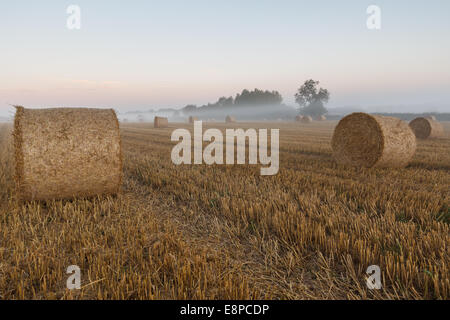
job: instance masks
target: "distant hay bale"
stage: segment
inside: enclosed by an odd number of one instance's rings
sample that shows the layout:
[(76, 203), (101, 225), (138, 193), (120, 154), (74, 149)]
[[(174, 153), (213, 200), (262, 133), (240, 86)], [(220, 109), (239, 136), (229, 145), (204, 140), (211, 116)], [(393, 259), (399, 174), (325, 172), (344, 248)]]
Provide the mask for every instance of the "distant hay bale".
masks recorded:
[(190, 124), (193, 124), (195, 122), (193, 121), (198, 121), (198, 118), (196, 117), (190, 116), (188, 121), (189, 121)]
[(442, 124), (437, 121), (433, 120), (429, 118), (420, 117), (411, 121), (409, 125), (417, 138), (422, 139), (433, 138), (437, 138), (443, 136), (444, 130)]
[(327, 120), (326, 116), (322, 115), (315, 118), (317, 119), (315, 120), (320, 121), (326, 121)]
[(301, 120), (302, 123), (311, 123), (313, 121), (312, 117), (308, 116), (303, 116)]
[(122, 178), (122, 150), (118, 119), (113, 109), (98, 109), (67, 108), (51, 109), (27, 109), (17, 106), (14, 125), (15, 169), (15, 179), (18, 198), (25, 201), (63, 199), (111, 194), (117, 194), (120, 189)]
[(235, 117), (231, 116), (227, 116), (225, 120), (226, 123), (235, 123), (236, 121)]
[(154, 119), (154, 128), (167, 128), (168, 126), (168, 118), (160, 117), (156, 116)]
[(302, 121), (303, 117), (304, 116), (298, 115), (295, 117), (295, 121), (300, 122)]
[(424, 117), (427, 118), (431, 120), (437, 121), (436, 117), (434, 115), (431, 115)]
[(414, 134), (406, 122), (396, 118), (380, 116), (375, 116), (363, 113), (354, 113), (347, 116), (340, 121), (335, 129), (332, 142), (333, 155), (337, 162), (346, 165), (368, 167), (403, 167), (407, 165), (414, 155), (416, 148), (416, 140)]

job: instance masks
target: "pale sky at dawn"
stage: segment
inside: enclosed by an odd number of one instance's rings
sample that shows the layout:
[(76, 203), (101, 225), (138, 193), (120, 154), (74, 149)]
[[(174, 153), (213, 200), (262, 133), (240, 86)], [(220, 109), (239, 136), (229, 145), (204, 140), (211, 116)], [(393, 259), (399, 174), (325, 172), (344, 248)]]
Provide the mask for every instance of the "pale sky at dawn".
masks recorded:
[[(49, 1), (0, 1), (0, 116), (10, 113), (10, 104), (19, 104), (30, 107), (82, 106), (115, 108), (129, 110), (169, 107), (181, 108), (187, 104), (203, 104), (216, 101), (220, 96), (233, 96), (245, 88), (252, 89), (277, 90), (283, 95), (285, 103), (293, 105), (295, 90), (308, 78), (319, 80), (331, 93), (330, 107), (353, 106), (390, 106), (393, 111), (433, 111), (450, 112), (450, 0), (413, 1), (367, 1), (363, 0), (325, 1), (212, 0), (169, 1), (111, 1), (93, 0)], [(381, 8), (381, 30), (368, 30), (366, 8), (373, 3)], [(78, 5), (81, 10), (81, 30), (69, 30), (66, 26), (68, 5)]]

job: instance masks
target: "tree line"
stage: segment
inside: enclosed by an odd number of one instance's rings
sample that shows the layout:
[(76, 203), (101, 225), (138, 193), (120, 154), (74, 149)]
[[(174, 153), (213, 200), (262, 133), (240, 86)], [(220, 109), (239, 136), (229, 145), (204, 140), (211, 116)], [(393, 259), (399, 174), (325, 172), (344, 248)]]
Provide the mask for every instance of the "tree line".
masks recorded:
[[(278, 106), (286, 106), (283, 102), (283, 96), (277, 91), (260, 90), (256, 88), (252, 91), (245, 89), (234, 97), (220, 97), (215, 103), (211, 103), (198, 107), (192, 104), (188, 105), (181, 110), (185, 114), (190, 114), (204, 111), (223, 110), (228, 107), (265, 107), (269, 106), (274, 108), (274, 112)], [(316, 116), (324, 115), (328, 112), (324, 105), (329, 101), (330, 95), (327, 89), (322, 88), (318, 88), (320, 81), (308, 80), (300, 87), (295, 95), (295, 100), (299, 107), (299, 113), (303, 115)]]

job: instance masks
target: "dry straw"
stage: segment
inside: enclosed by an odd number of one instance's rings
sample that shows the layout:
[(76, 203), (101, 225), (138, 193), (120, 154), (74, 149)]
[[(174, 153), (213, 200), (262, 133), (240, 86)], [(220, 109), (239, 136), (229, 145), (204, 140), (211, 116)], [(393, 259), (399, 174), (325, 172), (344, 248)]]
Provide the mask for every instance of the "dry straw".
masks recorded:
[(417, 138), (422, 139), (433, 138), (437, 138), (443, 136), (444, 132), (443, 126), (437, 121), (433, 120), (429, 118), (420, 117), (411, 121), (409, 125), (413, 131)]
[(198, 121), (198, 118), (196, 117), (190, 116), (188, 121), (190, 121), (188, 122), (192, 124), (195, 122), (193, 121)]
[(228, 115), (225, 120), (226, 123), (235, 123), (236, 121), (235, 117), (231, 116)]
[(168, 118), (160, 117), (156, 116), (154, 119), (154, 128), (167, 128), (168, 126)]
[(16, 107), (16, 113), (14, 127), (15, 158), (16, 162), (15, 179), (19, 198), (26, 201), (37, 200), (66, 199), (118, 193), (120, 189), (122, 177), (122, 151), (118, 120), (114, 110), (70, 108), (50, 109), (26, 109), (22, 107)]
[(416, 148), (416, 142), (414, 134), (406, 122), (396, 118), (380, 116), (375, 116), (363, 113), (353, 113), (340, 121), (335, 129), (332, 141), (332, 146), (334, 158), (340, 163), (346, 165), (368, 167), (403, 167), (407, 165), (414, 155)]

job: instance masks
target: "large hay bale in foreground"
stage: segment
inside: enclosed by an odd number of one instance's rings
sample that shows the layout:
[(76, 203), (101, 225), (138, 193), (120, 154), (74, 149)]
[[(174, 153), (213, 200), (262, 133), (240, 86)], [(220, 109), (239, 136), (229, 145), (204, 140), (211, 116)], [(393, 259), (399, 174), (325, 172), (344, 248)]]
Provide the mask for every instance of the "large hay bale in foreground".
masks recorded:
[(416, 148), (416, 140), (414, 134), (406, 122), (396, 118), (380, 116), (375, 116), (363, 113), (354, 113), (347, 116), (340, 121), (335, 129), (332, 141), (333, 157), (340, 163), (346, 165), (368, 167), (403, 167), (407, 165), (414, 155)]
[(17, 107), (15, 118), (14, 129), (15, 163), (16, 161), (15, 180), (19, 199), (27, 201), (36, 200), (66, 199), (118, 193), (120, 189), (122, 178), (122, 157), (121, 142), (118, 119), (113, 109), (96, 109), (67, 108), (53, 109), (26, 109), (22, 107)]
[(198, 121), (198, 118), (196, 117), (190, 116), (188, 121), (191, 125), (192, 124), (196, 121)]
[(234, 123), (236, 122), (236, 118), (232, 116), (230, 116), (228, 115), (225, 120), (226, 123)]
[(429, 118), (420, 117), (411, 121), (409, 125), (413, 131), (417, 138), (422, 139), (433, 138), (437, 138), (443, 136), (444, 132), (443, 126), (438, 122)]
[(154, 128), (167, 128), (168, 126), (168, 118), (160, 117), (156, 116), (154, 119)]
[(308, 116), (303, 116), (301, 120), (301, 123), (311, 123), (313, 121), (312, 117)]

